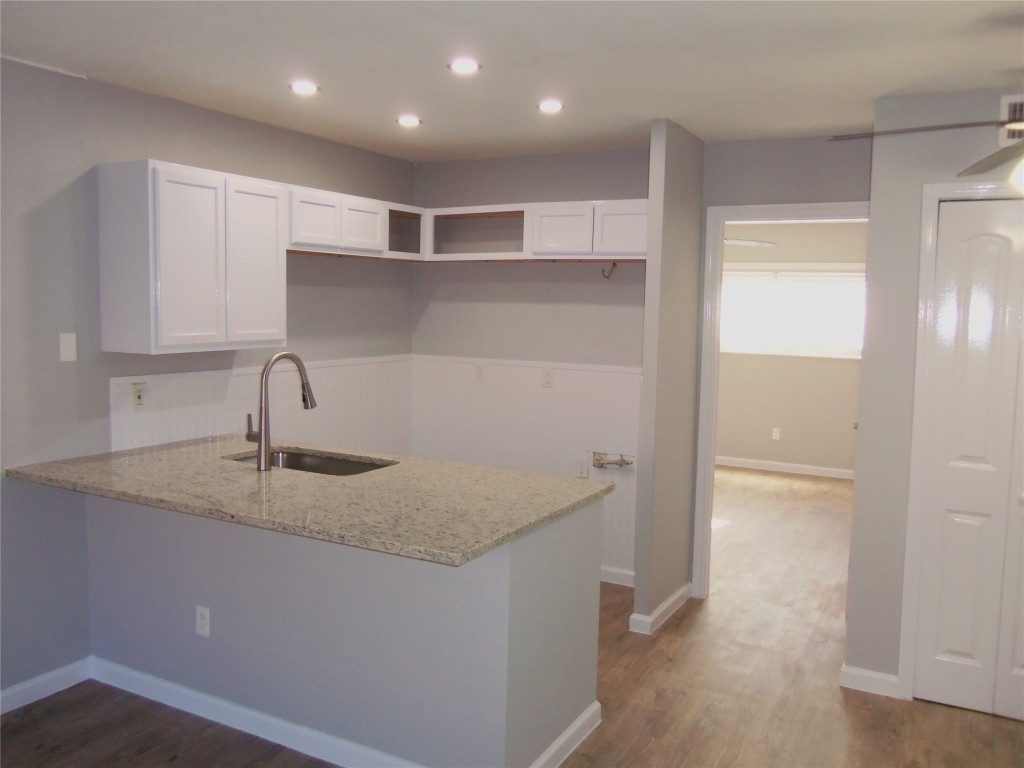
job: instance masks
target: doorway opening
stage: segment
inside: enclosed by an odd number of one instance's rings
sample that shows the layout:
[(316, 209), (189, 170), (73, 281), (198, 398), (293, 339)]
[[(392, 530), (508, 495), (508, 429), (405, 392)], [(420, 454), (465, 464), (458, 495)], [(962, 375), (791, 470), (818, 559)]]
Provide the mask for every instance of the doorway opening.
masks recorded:
[[(845, 478), (852, 477), (859, 376), (859, 339), (855, 351), (840, 333), (801, 333), (821, 330), (824, 324), (815, 321), (814, 297), (824, 285), (831, 293), (830, 303), (863, 300), (863, 264), (866, 251), (867, 202), (799, 205), (713, 207), (708, 209), (705, 271), (693, 567), (693, 595), (704, 599), (710, 592), (712, 531), (716, 464), (751, 469)], [(849, 393), (844, 410), (822, 401), (820, 388), (845, 388)], [(726, 515), (719, 515), (713, 525), (729, 523)], [(827, 226), (832, 226), (835, 237), (829, 242)], [(798, 332), (784, 333), (787, 323)], [(821, 349), (822, 339), (833, 348)]]

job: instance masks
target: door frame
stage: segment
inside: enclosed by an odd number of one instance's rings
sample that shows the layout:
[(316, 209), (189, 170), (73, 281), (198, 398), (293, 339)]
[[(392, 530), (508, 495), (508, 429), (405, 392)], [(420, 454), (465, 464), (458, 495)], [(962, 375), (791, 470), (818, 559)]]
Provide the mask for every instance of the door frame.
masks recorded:
[(832, 203), (720, 206), (708, 206), (706, 215), (699, 385), (699, 400), (696, 473), (694, 495), (694, 527), (692, 560), (691, 597), (702, 599), (708, 597), (710, 586), (710, 554), (719, 374), (719, 329), (725, 224), (733, 222), (841, 221), (869, 218), (869, 202), (837, 202)]
[(915, 357), (910, 473), (902, 599), (899, 659), (894, 695), (906, 699), (913, 698), (918, 613), (927, 481), (926, 447), (932, 434), (925, 412), (928, 377), (922, 374), (928, 361), (928, 346), (926, 342), (935, 324), (935, 306), (931, 299), (934, 293), (940, 204), (944, 202), (1007, 199), (1022, 199), (1022, 194), (1007, 182), (988, 181), (925, 184), (922, 191), (921, 228), (919, 263), (918, 320)]

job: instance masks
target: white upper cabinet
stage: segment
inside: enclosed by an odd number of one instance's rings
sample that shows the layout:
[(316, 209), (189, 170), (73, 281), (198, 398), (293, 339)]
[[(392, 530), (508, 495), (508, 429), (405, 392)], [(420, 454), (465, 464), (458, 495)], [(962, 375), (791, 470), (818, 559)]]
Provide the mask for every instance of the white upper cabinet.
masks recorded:
[[(162, 346), (209, 344), (226, 341), (225, 264), (224, 224), (225, 220), (225, 185), (223, 175), (189, 168), (155, 167), (154, 171), (155, 203), (153, 256), (155, 271), (153, 290), (156, 306), (157, 345)], [(146, 258), (144, 250), (138, 257)]]
[(379, 252), (387, 249), (388, 221), (388, 210), (384, 202), (348, 195), (343, 195), (341, 213), (341, 248), (347, 248)]
[(316, 250), (330, 252), (353, 250), (380, 253), (387, 249), (388, 230), (388, 208), (384, 202), (350, 195), (297, 187), (292, 187), (290, 191), (290, 224), (289, 247), (298, 250)]
[(285, 341), (285, 275), (286, 215), (283, 185), (156, 161), (142, 161), (99, 166), (99, 216), (101, 283), (101, 334), (103, 351), (149, 354), (275, 346)]
[(288, 211), (285, 190), (281, 184), (229, 176), (227, 183), (226, 283), (227, 287), (227, 342), (250, 342), (283, 340), (286, 336), (286, 259)]
[(532, 250), (534, 254), (589, 254), (593, 251), (594, 205), (589, 203), (553, 203), (534, 206), (533, 212), (533, 235)]
[(342, 194), (292, 187), (290, 193), (290, 246), (300, 249), (307, 247), (327, 247), (340, 248), (342, 244)]
[(593, 235), (593, 253), (598, 254), (625, 255), (645, 255), (647, 251), (647, 200), (615, 201), (596, 204), (594, 208)]
[(646, 255), (647, 200), (625, 200), (624, 201), (538, 204), (531, 206), (533, 227), (532, 252), (535, 256), (558, 255), (587, 257), (606, 256), (641, 258)]

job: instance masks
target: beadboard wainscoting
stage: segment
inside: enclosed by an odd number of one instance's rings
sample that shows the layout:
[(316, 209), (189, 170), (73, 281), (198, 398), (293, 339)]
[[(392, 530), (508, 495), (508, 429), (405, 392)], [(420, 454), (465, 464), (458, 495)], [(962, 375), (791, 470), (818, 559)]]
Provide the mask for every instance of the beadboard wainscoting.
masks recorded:
[(412, 398), (412, 453), (417, 456), (573, 476), (582, 468), (590, 478), (615, 483), (616, 488), (605, 500), (602, 571), (603, 581), (633, 586), (636, 483), (636, 466), (597, 468), (592, 467), (593, 452), (603, 452), (615, 459), (621, 454), (635, 462), (639, 428), (640, 372), (637, 368), (414, 355)]
[[(275, 367), (270, 378), (270, 395), (272, 406), (271, 435), (277, 440), (288, 440), (327, 445), (340, 449), (401, 454), (409, 452), (411, 359), (406, 355), (306, 363), (318, 407), (312, 411), (302, 409), (298, 376), (292, 363), (284, 362)], [(228, 433), (244, 433), (247, 412), (257, 421), (261, 367), (110, 379), (111, 451)], [(141, 386), (142, 404), (136, 404), (135, 391)]]
[[(589, 478), (616, 483), (616, 488), (605, 500), (602, 564), (602, 580), (618, 584), (633, 585), (636, 466), (596, 468), (591, 465), (594, 451), (636, 461), (641, 376), (639, 368), (412, 355), (307, 362), (318, 409), (308, 412), (301, 408), (297, 373), (285, 362), (271, 373), (272, 438), (330, 446), (342, 450), (389, 453), (574, 476), (584, 470)], [(247, 412), (256, 420), (260, 367), (228, 370), (120, 377), (110, 379), (111, 451), (243, 431)], [(141, 387), (141, 406), (135, 398)]]

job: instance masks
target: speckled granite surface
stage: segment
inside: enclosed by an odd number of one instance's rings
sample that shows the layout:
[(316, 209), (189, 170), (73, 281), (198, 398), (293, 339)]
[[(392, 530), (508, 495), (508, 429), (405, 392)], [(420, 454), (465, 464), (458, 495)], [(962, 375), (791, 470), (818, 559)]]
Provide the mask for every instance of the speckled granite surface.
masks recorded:
[[(560, 516), (590, 504), (610, 492), (614, 485), (581, 479), (396, 456), (356, 454), (334, 449), (307, 452), (336, 453), (363, 460), (398, 463), (358, 475), (338, 477), (278, 468), (259, 474), (253, 465), (230, 459), (255, 453), (255, 445), (230, 435), (6, 469), (7, 476), (52, 486), (454, 566), (461, 565)], [(307, 446), (274, 442), (274, 448), (311, 448)]]

